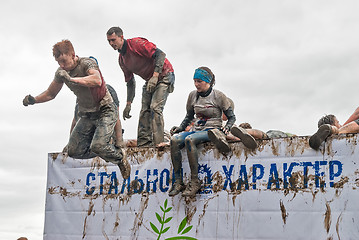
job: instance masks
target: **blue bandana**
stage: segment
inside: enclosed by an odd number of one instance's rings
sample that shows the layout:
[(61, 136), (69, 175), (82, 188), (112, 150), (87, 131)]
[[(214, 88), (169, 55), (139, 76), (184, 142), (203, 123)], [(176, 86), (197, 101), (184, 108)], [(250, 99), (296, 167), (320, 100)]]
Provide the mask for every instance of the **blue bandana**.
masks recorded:
[(212, 76), (206, 71), (202, 69), (199, 69), (199, 68), (195, 70), (194, 77), (192, 78), (197, 79), (199, 79), (205, 82), (210, 83), (212, 80)]

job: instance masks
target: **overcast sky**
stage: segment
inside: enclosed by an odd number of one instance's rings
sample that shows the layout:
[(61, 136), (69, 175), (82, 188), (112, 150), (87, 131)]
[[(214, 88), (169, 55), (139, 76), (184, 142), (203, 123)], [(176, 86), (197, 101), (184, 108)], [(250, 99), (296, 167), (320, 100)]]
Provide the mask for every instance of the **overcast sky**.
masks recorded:
[[(169, 95), (164, 114), (166, 130), (179, 124), (185, 115), (185, 104), (189, 92), (194, 90), (193, 77), (194, 69), (200, 66), (207, 66), (213, 70), (217, 81), (215, 87), (234, 100), (237, 123), (248, 122), (255, 128), (263, 130), (278, 129), (300, 135), (310, 135), (315, 132), (318, 119), (325, 114), (334, 113), (343, 124), (358, 105), (359, 66), (359, 2), (355, 0), (292, 1), (288, 0), (235, 0), (231, 1), (195, 0), (168, 1), (162, 0), (134, 0), (126, 1), (112, 0), (100, 1), (96, 0), (76, 1), (71, 0), (53, 1), (46, 0), (34, 1), (2, 1), (0, 5), (0, 80), (0, 107), (1, 111), (0, 126), (0, 239), (4, 240), (27, 236), (29, 240), (42, 239), (45, 205), (47, 160), (47, 153), (61, 151), (68, 141), (70, 125), (75, 103), (75, 96), (65, 85), (54, 101), (27, 107), (22, 106), (22, 100), (26, 94), (38, 95), (48, 87), (58, 66), (52, 55), (52, 46), (63, 39), (72, 40), (77, 56), (96, 56), (106, 82), (114, 87), (119, 95), (121, 114), (127, 97), (123, 74), (117, 63), (118, 53), (108, 45), (105, 32), (112, 26), (119, 26), (123, 29), (125, 38), (144, 37), (153, 42), (166, 53), (175, 70), (176, 79), (175, 92)], [(137, 76), (136, 96), (132, 108), (132, 118), (122, 122), (125, 132), (125, 138), (136, 138), (143, 80)]]

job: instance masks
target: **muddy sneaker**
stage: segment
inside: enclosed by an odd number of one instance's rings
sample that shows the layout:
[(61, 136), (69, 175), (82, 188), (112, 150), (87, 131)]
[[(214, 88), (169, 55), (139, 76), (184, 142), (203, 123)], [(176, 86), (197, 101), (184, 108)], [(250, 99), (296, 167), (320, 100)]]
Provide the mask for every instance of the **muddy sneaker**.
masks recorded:
[(211, 142), (215, 144), (216, 148), (221, 152), (223, 153), (227, 153), (231, 150), (227, 141), (224, 133), (218, 129), (210, 129), (212, 130), (208, 130), (208, 137), (210, 138)]
[(121, 160), (117, 164), (123, 177), (123, 179), (128, 179), (130, 175), (131, 171), (131, 166), (128, 161), (127, 158), (127, 157), (124, 150), (122, 149), (121, 148), (123, 156)]
[(195, 197), (197, 192), (199, 191), (201, 187), (201, 183), (200, 183), (199, 179), (195, 179), (190, 181), (182, 195), (186, 197)]
[(172, 197), (178, 194), (184, 190), (185, 188), (184, 183), (183, 185), (183, 181), (175, 181), (173, 185), (170, 190), (169, 194), (167, 194), (171, 197)]
[(256, 140), (249, 134), (248, 134), (246, 130), (240, 127), (234, 126), (231, 129), (231, 133), (235, 136), (239, 138), (246, 147), (250, 149), (254, 149), (258, 147)]
[(325, 140), (330, 134), (331, 136), (331, 127), (329, 124), (325, 124), (321, 126), (320, 126), (316, 133), (310, 137), (309, 142), (310, 147), (315, 150), (318, 150), (320, 146)]

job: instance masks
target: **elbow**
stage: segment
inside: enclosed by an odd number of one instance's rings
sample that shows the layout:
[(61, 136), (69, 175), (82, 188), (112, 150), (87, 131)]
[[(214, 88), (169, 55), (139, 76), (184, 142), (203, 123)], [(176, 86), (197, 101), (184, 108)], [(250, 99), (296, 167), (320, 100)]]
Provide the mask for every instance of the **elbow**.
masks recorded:
[(103, 80), (100, 73), (98, 71), (97, 73), (93, 75), (91, 80), (93, 87), (100, 87), (102, 84)]
[(91, 83), (92, 87), (100, 87), (102, 85), (103, 81), (100, 74), (97, 74), (93, 76), (91, 80)]
[(91, 77), (87, 80), (90, 80), (88, 81), (92, 87), (100, 87), (102, 85), (103, 81), (102, 76), (99, 71), (95, 71), (92, 73), (91, 71), (90, 76)]
[(99, 79), (95, 81), (95, 85), (96, 87), (100, 87), (102, 84), (102, 80), (100, 77)]
[(228, 121), (231, 125), (231, 126), (236, 122), (236, 118), (237, 117), (233, 116), (232, 117), (228, 119)]
[(232, 119), (233, 123), (237, 121), (235, 120), (237, 120), (235, 114), (232, 118), (234, 119)]
[(57, 94), (49, 94), (48, 96), (48, 100), (52, 100), (55, 99), (55, 98)]
[(47, 97), (45, 97), (46, 101), (48, 101), (52, 100), (56, 97), (57, 93), (50, 91), (49, 90), (45, 96)]

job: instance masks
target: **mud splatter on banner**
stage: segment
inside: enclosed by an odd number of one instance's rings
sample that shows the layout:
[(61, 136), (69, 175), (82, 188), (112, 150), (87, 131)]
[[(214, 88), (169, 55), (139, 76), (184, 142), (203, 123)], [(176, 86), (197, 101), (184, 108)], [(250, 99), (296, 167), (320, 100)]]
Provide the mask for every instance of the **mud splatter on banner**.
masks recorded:
[[(97, 158), (83, 160), (70, 158), (65, 155), (57, 153), (49, 154), (44, 239), (48, 240), (81, 239), (246, 239), (359, 239), (359, 190), (359, 152), (357, 135), (331, 137), (318, 152), (308, 148), (308, 137), (298, 137), (264, 140), (259, 143), (259, 147), (253, 151), (245, 149), (241, 142), (231, 143), (231, 152), (226, 155), (221, 154), (208, 143), (200, 147), (199, 172), (202, 187), (195, 198), (185, 198), (180, 194), (172, 198), (167, 195), (172, 184), (173, 170), (171, 164), (169, 149), (127, 149), (127, 156), (132, 165), (131, 177), (123, 179), (117, 166)], [(184, 150), (183, 177), (187, 183), (189, 175), (189, 164)]]

